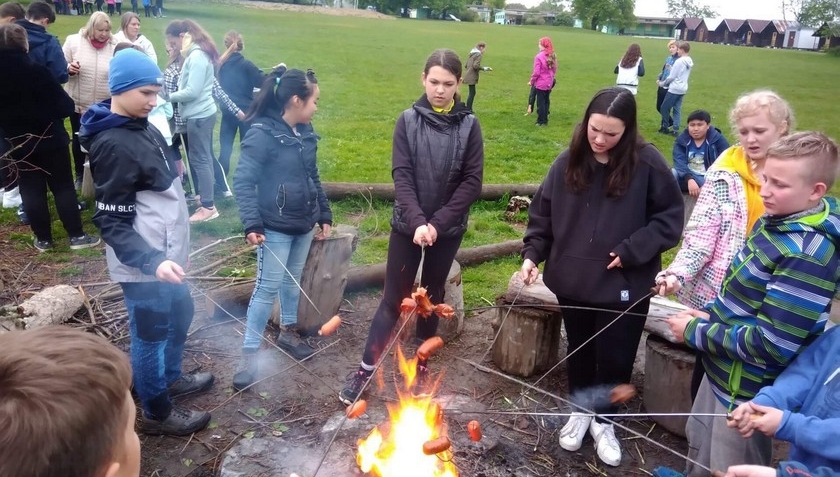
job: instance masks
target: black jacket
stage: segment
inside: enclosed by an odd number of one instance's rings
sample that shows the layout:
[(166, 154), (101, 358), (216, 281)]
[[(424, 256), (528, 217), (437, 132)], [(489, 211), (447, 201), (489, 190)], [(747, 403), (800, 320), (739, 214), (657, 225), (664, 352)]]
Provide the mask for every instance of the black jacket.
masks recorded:
[(480, 195), (482, 186), (484, 153), (482, 135), (478, 119), (459, 101), (449, 114), (435, 113), (424, 94), (412, 107), (402, 113), (396, 124), (393, 141), (392, 164), (392, 175), (395, 187), (395, 201), (391, 226), (393, 230), (404, 235), (413, 236), (417, 227), (428, 224), (433, 225), (440, 236), (448, 237), (461, 236), (466, 230), (469, 208)]
[[(218, 81), (224, 91), (237, 106), (243, 111), (247, 112), (253, 99), (253, 89), (261, 87), (266, 75), (250, 61), (245, 58), (241, 53), (235, 51), (220, 67), (218, 73)], [(223, 109), (224, 115), (229, 113)]]
[[(608, 198), (605, 193), (605, 181), (609, 167), (589, 157), (589, 166), (593, 168), (593, 178), (590, 188), (577, 194), (565, 184), (565, 174), (569, 159), (568, 149), (558, 156), (532, 200), (522, 256), (537, 263), (546, 261), (543, 275), (546, 286), (560, 297), (588, 303), (629, 305), (646, 295), (654, 284), (655, 275), (661, 268), (660, 253), (677, 245), (683, 229), (683, 201), (679, 188), (661, 154), (654, 146), (648, 144), (639, 149), (639, 160), (627, 191), (622, 197)], [(606, 269), (612, 260), (611, 251), (620, 256), (622, 268)]]
[(234, 177), (234, 191), (246, 235), (252, 232), (263, 233), (268, 229), (291, 235), (300, 235), (308, 232), (317, 224), (332, 224), (332, 215), (326, 196), (322, 190), (316, 161), (318, 137), (310, 123), (297, 125), (297, 135), (285, 121), (266, 117), (257, 117), (242, 142), (240, 158)]
[(65, 58), (62, 47), (57, 37), (51, 34), (41, 25), (23, 19), (15, 22), (26, 30), (29, 44), (29, 57), (36, 63), (46, 67), (57, 81), (62, 84), (67, 83), (69, 76), (67, 69), (68, 65)]
[[(3, 66), (3, 72), (0, 76), (0, 128), (16, 149), (13, 153), (14, 158), (24, 158), (34, 150), (45, 151), (65, 147), (69, 144), (69, 137), (64, 127), (64, 118), (68, 117), (74, 112), (74, 103), (47, 68), (32, 61), (25, 51), (0, 51), (0, 62)], [(30, 138), (27, 134), (40, 136), (40, 139)]]

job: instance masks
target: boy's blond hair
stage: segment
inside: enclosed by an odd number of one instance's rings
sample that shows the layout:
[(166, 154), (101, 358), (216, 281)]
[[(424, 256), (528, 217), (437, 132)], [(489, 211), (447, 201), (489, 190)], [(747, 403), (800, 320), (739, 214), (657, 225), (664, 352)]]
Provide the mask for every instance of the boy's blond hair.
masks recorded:
[(118, 459), (118, 450), (122, 448), (130, 408), (126, 405), (131, 379), (131, 369), (126, 355), (101, 337), (68, 327), (56, 326), (33, 330), (8, 332), (0, 335), (0, 476), (31, 477), (94, 477), (101, 474), (109, 463)]
[(772, 123), (779, 127), (786, 127), (782, 132), (783, 136), (793, 129), (795, 120), (792, 108), (781, 96), (774, 92), (769, 90), (758, 90), (741, 95), (736, 101), (734, 106), (729, 115), (730, 122), (734, 132), (737, 136), (738, 121), (745, 117), (756, 115), (762, 110), (766, 110)]
[(775, 142), (768, 148), (767, 157), (782, 160), (798, 160), (807, 161), (807, 167), (803, 168), (807, 179), (814, 183), (820, 182), (826, 184), (826, 189), (830, 189), (838, 176), (838, 166), (840, 166), (840, 157), (837, 144), (830, 138), (821, 132), (803, 131), (783, 137)]

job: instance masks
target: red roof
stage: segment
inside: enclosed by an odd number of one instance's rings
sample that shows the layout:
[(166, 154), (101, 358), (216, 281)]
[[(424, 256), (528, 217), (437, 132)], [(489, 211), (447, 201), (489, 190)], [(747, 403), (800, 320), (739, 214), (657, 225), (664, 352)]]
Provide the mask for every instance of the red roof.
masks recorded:
[(751, 20), (747, 19), (742, 27), (746, 26), (749, 30), (755, 33), (759, 33), (763, 31), (767, 26), (771, 22), (766, 20)]
[(679, 29), (681, 30), (686, 29), (690, 31), (695, 30), (703, 22), (703, 18), (685, 17), (687, 18), (682, 18), (676, 26), (675, 29)]
[(738, 30), (745, 22), (744, 20), (736, 19), (724, 19), (720, 24), (716, 30), (726, 30), (734, 32)]

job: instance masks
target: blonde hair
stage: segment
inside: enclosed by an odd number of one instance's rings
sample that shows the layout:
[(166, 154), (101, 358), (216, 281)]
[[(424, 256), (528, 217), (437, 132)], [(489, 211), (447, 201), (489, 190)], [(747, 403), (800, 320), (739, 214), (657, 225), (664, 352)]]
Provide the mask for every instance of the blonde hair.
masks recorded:
[(670, 50), (670, 47), (677, 44), (677, 40), (673, 39), (668, 42), (668, 47)]
[(241, 35), (236, 30), (228, 31), (223, 39), (226, 50), (219, 56), (219, 65), (223, 64), (232, 54), (243, 50), (244, 46), (244, 41)]
[(787, 135), (794, 127), (794, 116), (793, 111), (788, 102), (776, 93), (769, 90), (758, 90), (742, 95), (737, 99), (733, 108), (730, 112), (729, 117), (731, 125), (737, 135), (737, 123), (743, 118), (756, 115), (761, 111), (766, 111), (772, 123), (781, 128), (783, 127), (782, 136)]
[(110, 19), (106, 13), (99, 11), (92, 13), (91, 15), (80, 33), (84, 37), (89, 39), (93, 37), (97, 25), (101, 25), (103, 22), (108, 24), (109, 31), (112, 27)]
[(838, 176), (840, 161), (840, 155), (837, 144), (822, 132), (806, 131), (791, 134), (776, 141), (768, 149), (766, 157), (781, 160), (796, 160), (807, 161), (807, 168), (804, 168), (807, 179), (815, 183), (820, 182), (824, 183), (827, 189), (831, 188)]

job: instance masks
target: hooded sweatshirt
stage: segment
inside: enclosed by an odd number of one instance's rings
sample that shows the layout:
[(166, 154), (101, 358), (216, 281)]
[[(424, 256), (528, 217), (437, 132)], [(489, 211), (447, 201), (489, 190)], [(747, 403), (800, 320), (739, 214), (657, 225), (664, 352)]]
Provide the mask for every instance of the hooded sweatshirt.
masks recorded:
[(46, 67), (51, 72), (58, 82), (62, 84), (67, 82), (69, 77), (67, 69), (68, 66), (63, 53), (62, 48), (57, 38), (53, 35), (49, 34), (43, 26), (24, 19), (14, 22), (23, 27), (27, 32), (29, 47), (29, 57), (36, 63)]
[(139, 282), (156, 281), (155, 273), (159, 265), (167, 258), (186, 268), (189, 251), (189, 236), (188, 213), (183, 191), (174, 161), (167, 154), (168, 148), (163, 137), (145, 118), (130, 118), (112, 113), (108, 102), (94, 104), (81, 118), (80, 142), (89, 152), (90, 168), (95, 184), (96, 207), (93, 220), (106, 244), (106, 258), (112, 280), (119, 282)]
[(479, 72), (483, 69), (481, 65), (482, 53), (479, 49), (474, 47), (470, 52), (465, 67), (462, 82), (468, 85), (475, 85), (479, 80)]
[(684, 333), (685, 344), (702, 352), (702, 362), (714, 394), (724, 406), (733, 407), (753, 398), (763, 387), (771, 384), (796, 356), (823, 331), (840, 275), (840, 205), (835, 198), (826, 197), (810, 210), (784, 217), (764, 216), (742, 249), (735, 257), (724, 280), (720, 293), (706, 309), (710, 315), (708, 320), (697, 318), (689, 321)]
[(691, 177), (696, 174), (703, 175), (712, 165), (721, 153), (730, 147), (729, 143), (719, 129), (715, 127), (710, 127), (707, 131), (706, 136), (701, 146), (699, 146), (703, 153), (703, 171), (699, 172), (693, 171), (690, 166), (688, 157), (690, 150), (694, 144), (694, 140), (690, 135), (687, 127), (675, 141), (673, 149), (673, 163), (679, 178)]
[(684, 55), (676, 60), (667, 78), (661, 83), (661, 87), (667, 87), (669, 93), (673, 94), (682, 95), (686, 94), (688, 89), (688, 83), (690, 74), (693, 67), (693, 61), (690, 56)]

